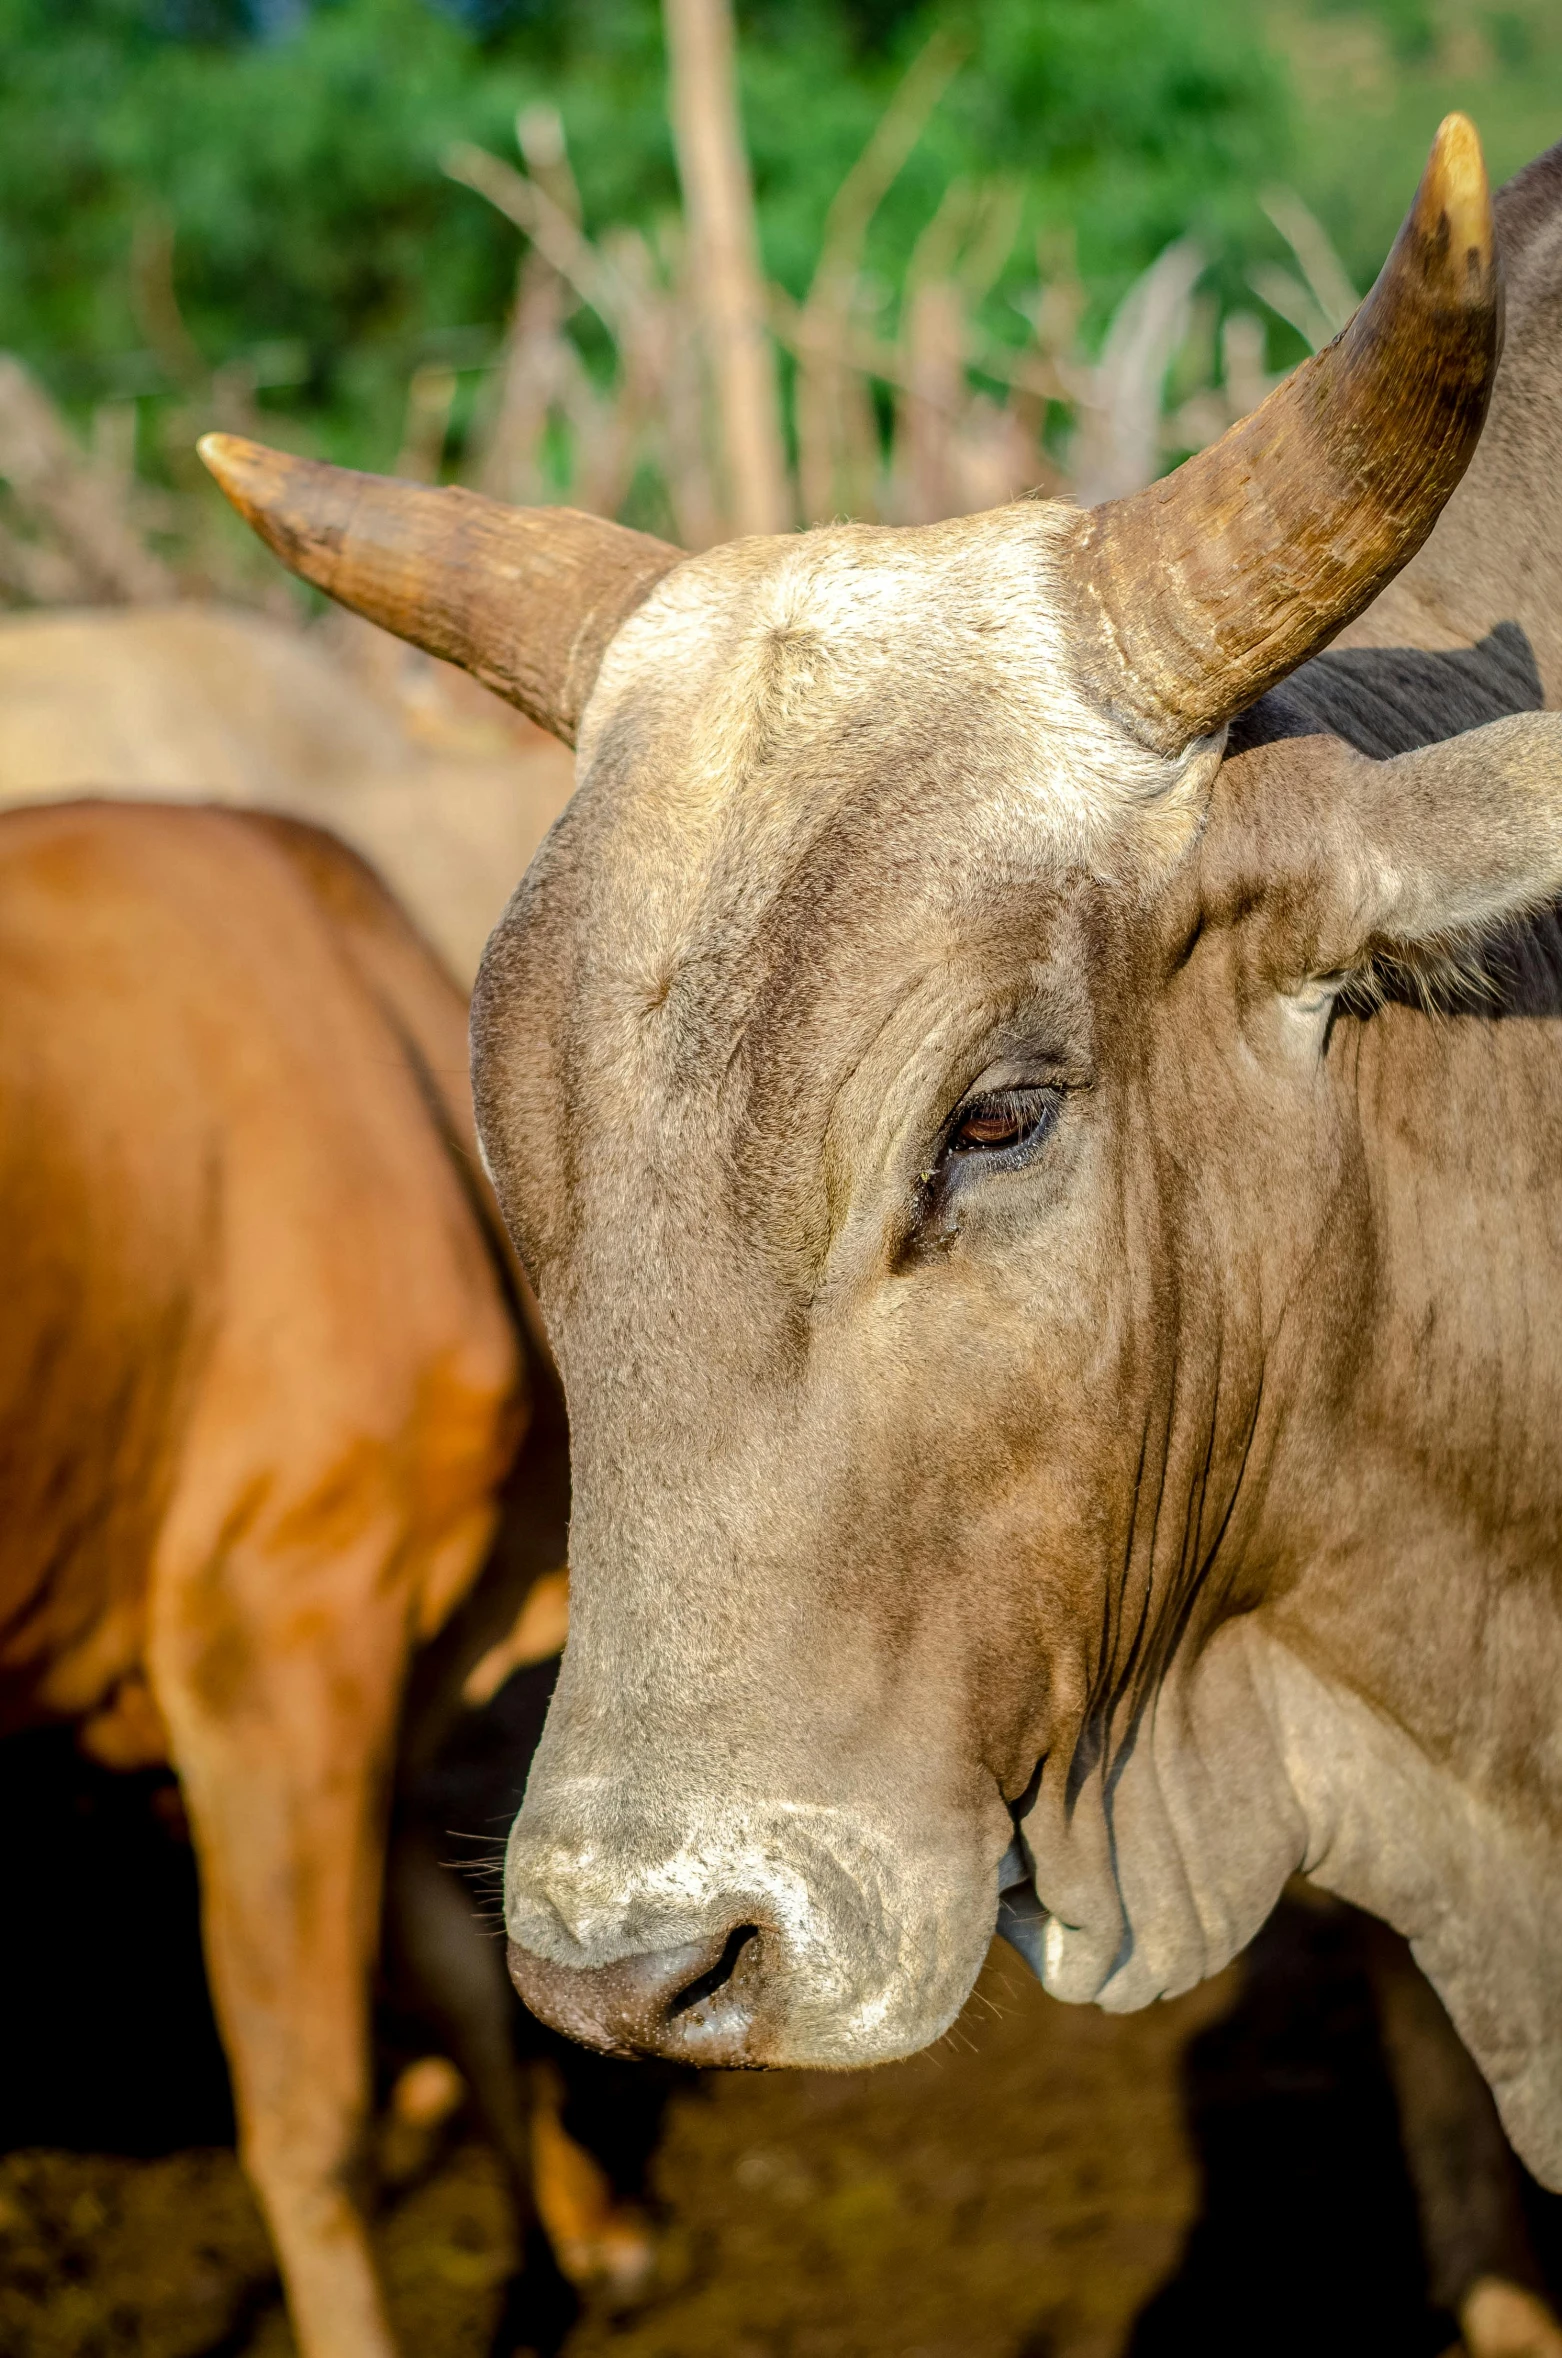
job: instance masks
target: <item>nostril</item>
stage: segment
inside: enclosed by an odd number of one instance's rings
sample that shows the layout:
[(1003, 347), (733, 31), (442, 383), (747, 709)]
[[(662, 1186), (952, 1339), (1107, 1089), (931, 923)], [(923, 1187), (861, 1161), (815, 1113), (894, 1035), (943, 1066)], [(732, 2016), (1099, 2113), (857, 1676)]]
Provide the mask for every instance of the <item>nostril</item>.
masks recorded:
[(760, 1939), (764, 1926), (750, 1922), (674, 1948), (638, 1953), (595, 1967), (565, 1966), (536, 1954), (512, 1939), (509, 1946), (510, 1973), (521, 2000), (542, 2020), (587, 2045), (618, 2055), (656, 2055), (732, 2067), (753, 2067), (766, 2061), (767, 2035), (762, 2026), (776, 1941)]
[(667, 2007), (668, 2021), (675, 2020), (721, 1989), (731, 1980), (744, 1949), (759, 1936), (759, 1927), (751, 1924), (737, 1926), (729, 1936), (717, 1961), (708, 1969), (694, 1978), (673, 1996)]

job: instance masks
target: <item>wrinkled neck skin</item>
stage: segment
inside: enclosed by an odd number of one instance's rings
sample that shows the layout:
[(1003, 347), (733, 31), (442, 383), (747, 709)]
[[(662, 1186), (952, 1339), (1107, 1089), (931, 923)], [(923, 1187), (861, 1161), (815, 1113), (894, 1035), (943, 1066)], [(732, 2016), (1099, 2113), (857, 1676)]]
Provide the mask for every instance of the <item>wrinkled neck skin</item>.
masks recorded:
[[(1558, 1576), (1562, 1505), (1554, 1441), (1562, 1420), (1562, 1372), (1550, 1275), (1562, 1262), (1562, 1051), (1548, 1005), (1491, 1018), (1391, 1006), (1334, 1024), (1324, 1069), (1358, 1153), (1346, 1154), (1337, 1189), (1349, 1267), (1319, 1238), (1309, 1271), (1263, 1336), (1251, 1431), (1205, 1578), (1227, 1600), (1186, 1635), (1128, 1736), (1069, 1779), (1046, 1761), (1020, 1835), (1042, 1914), (1005, 1915), (1053, 1995), (1124, 2011), (1181, 1991), (1227, 1962), (1258, 1931), (1291, 1871), (1380, 1916), (1405, 1934), (1493, 2088), (1509, 2137), (1543, 2182), (1562, 2184), (1562, 1779), (1554, 1701), (1562, 1682)], [(1358, 1360), (1337, 1361), (1318, 1382), (1331, 1294), (1359, 1306), (1339, 1322), (1370, 1338)], [(1530, 929), (1543, 963), (1555, 960), (1555, 919)]]

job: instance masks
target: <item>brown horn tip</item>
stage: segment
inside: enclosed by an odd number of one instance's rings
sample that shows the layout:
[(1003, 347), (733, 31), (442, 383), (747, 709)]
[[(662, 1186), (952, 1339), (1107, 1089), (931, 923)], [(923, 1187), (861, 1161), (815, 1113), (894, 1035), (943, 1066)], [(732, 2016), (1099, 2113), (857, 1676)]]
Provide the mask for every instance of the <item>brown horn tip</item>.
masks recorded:
[(1421, 237), (1446, 250), (1451, 271), (1462, 266), (1474, 276), (1491, 269), (1494, 234), (1492, 201), (1478, 133), (1469, 118), (1457, 110), (1444, 118), (1438, 129), (1411, 214)]
[(1471, 458), (1483, 425), (1501, 346), (1501, 284), (1487, 180), (1478, 137), (1468, 118), (1455, 112), (1440, 125), (1417, 195), (1377, 281), (1345, 329), (1214, 444), (1147, 489), (1089, 512), (1080, 522), (1072, 576), (1078, 600), (1080, 684), (1149, 743), (1169, 755), (1218, 728), (1325, 645), (1362, 611), (1422, 545)]
[(213, 432), (199, 442), (199, 454), (236, 510), (290, 569), (366, 619), (469, 671), (552, 733), (572, 744), (607, 645), (657, 581), (682, 560), (682, 552), (659, 540), (569, 508), (516, 509), (459, 488), (436, 489), (299, 458), (241, 437)]
[(240, 436), (222, 432), (208, 432), (197, 443), (197, 453), (239, 515), (270, 545), (270, 537), (265, 520), (269, 507), (276, 502), (287, 481), (289, 467), (307, 463), (289, 460), (288, 455)]

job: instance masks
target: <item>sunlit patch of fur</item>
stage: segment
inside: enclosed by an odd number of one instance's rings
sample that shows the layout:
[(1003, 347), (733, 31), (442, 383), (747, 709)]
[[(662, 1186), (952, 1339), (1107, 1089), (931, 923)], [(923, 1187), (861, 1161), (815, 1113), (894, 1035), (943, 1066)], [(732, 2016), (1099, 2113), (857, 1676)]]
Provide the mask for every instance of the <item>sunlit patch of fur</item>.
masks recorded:
[(1172, 761), (1153, 753), (1097, 707), (1076, 685), (1060, 581), (1077, 515), (1049, 502), (913, 529), (839, 525), (774, 540), (735, 542), (674, 569), (614, 640), (580, 731), (581, 774), (621, 761), (630, 738), (639, 774), (654, 785), (659, 826), (676, 825), (693, 856), (723, 834), (741, 805), (746, 831), (763, 822), (785, 834), (802, 814), (852, 791), (860, 762), (871, 782), (899, 721), (908, 739), (943, 749), (950, 776), (966, 768), (981, 786), (964, 824), (1049, 834), (1066, 861), (1092, 857), (1128, 808), (1168, 809), (1205, 792), (1223, 740), (1198, 740)]

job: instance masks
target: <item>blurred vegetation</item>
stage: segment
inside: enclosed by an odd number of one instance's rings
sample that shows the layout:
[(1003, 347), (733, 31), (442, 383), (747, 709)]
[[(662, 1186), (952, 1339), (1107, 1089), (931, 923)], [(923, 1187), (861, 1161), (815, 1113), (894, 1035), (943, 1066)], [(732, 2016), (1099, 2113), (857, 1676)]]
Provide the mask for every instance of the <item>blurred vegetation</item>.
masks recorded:
[(1271, 44), (1288, 68), (1296, 142), (1290, 177), (1329, 231), (1357, 282), (1365, 286), (1379, 265), (1421, 168), (1432, 129), (1455, 106), (1471, 114), (1481, 134), (1494, 185), (1562, 137), (1562, 7), (1546, 0), (1379, 0), (1365, 7), (1342, 0), (1313, 0), (1311, 5), (1275, 10), (1268, 19)]
[[(0, 0), (0, 343), (28, 358), (69, 402), (170, 390), (196, 363), (173, 324), (170, 278), (188, 337), (210, 363), (246, 367), (276, 406), (306, 409), (338, 448), (392, 454), (407, 367), (440, 357), (473, 364), (498, 334), (515, 274), (514, 235), (491, 211), (441, 178), (440, 156), (456, 136), (513, 155), (516, 109), (545, 98), (561, 110), (590, 228), (668, 213), (677, 203), (655, 0), (493, 0), (459, 15), (418, 0), (269, 0), (71, 0)], [(875, 226), (875, 259), (891, 284), (950, 181), (961, 174), (1011, 174), (1025, 185), (1034, 222), (1078, 228), (1082, 270), (1106, 294), (1149, 262), (1170, 238), (1211, 216), (1236, 229), (1253, 183), (1285, 160), (1289, 126), (1283, 75), (1227, 0), (991, 0), (953, 15), (969, 61)], [(889, 0), (761, 0), (743, 15), (745, 98), (768, 266), (784, 286), (803, 292), (831, 197), (873, 128), (907, 58), (926, 40), (930, 13)]]
[[(192, 480), (191, 425), (264, 421), (280, 440), (364, 465), (388, 467), (406, 447), (410, 384), (452, 378), (434, 464), (459, 473), (502, 353), (523, 242), (497, 209), (441, 169), (456, 140), (515, 162), (517, 110), (558, 108), (588, 236), (631, 228), (663, 255), (678, 211), (657, 0), (67, 0), (0, 0), (0, 348), (18, 355), (105, 458), (174, 493)], [(1250, 274), (1289, 256), (1262, 194), (1287, 182), (1320, 218), (1357, 287), (1369, 282), (1413, 188), (1436, 120), (1453, 103), (1475, 114), (1497, 178), (1562, 134), (1562, 11), (1553, 0), (1299, 0), (1266, 9), (1235, 0), (739, 0), (744, 100), (768, 274), (795, 299), (807, 293), (834, 195), (935, 26), (947, 27), (962, 61), (872, 219), (858, 263), (855, 314), (898, 334), (909, 263), (964, 189), (977, 189), (1002, 252), (979, 272), (983, 348), (1021, 350), (1033, 334), (1034, 290), (1060, 277), (1075, 291), (1074, 352), (1093, 352), (1126, 293), (1172, 241), (1192, 234), (1204, 260), (1201, 335), (1216, 355), (1216, 315), (1251, 301)], [(566, 323), (585, 370), (606, 384), (620, 361), (589, 303)], [(1299, 357), (1305, 338), (1264, 308), (1261, 363), (1272, 371)]]

